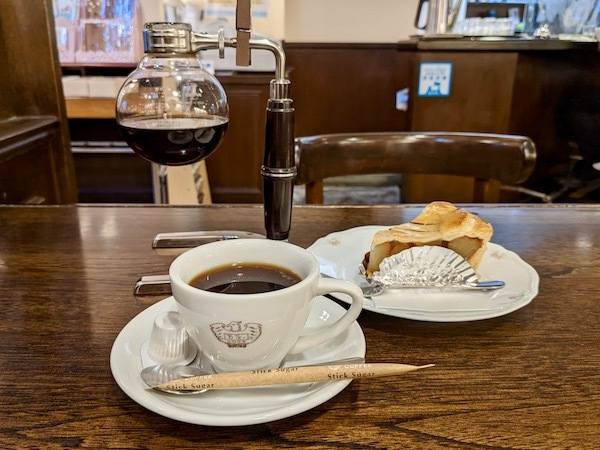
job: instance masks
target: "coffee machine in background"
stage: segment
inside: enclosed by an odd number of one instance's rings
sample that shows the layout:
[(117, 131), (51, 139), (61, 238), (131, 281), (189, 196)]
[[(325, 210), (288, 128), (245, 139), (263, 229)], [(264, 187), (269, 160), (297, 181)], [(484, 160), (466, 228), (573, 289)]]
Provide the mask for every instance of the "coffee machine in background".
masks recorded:
[[(538, 1), (534, 0), (510, 1), (511, 2), (470, 0), (466, 3), (463, 18), (477, 17), (484, 18), (488, 17), (495, 18), (508, 18), (513, 17), (517, 18), (523, 23), (525, 23), (528, 15), (533, 13), (533, 20), (535, 20), (535, 14)], [(533, 11), (528, 6), (530, 5), (534, 6)]]
[(415, 26), (421, 35), (428, 37), (442, 35), (462, 34), (461, 26), (466, 19), (481, 18), (489, 18), (502, 19), (509, 18), (515, 20), (515, 31), (531, 34), (536, 27), (536, 20), (538, 4), (538, 0), (511, 0), (510, 2), (483, 0), (420, 0), (415, 21)]
[(424, 37), (442, 37), (452, 34), (452, 30), (454, 26), (460, 9), (462, 4), (462, 0), (420, 0), (417, 10), (415, 21), (415, 26)]

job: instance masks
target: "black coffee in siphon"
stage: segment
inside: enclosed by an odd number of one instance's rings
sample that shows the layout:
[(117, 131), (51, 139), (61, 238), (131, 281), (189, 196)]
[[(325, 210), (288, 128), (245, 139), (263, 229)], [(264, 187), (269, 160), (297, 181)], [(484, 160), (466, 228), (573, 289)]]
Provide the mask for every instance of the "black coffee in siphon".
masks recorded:
[(301, 281), (301, 278), (293, 272), (285, 268), (279, 266), (260, 263), (238, 263), (240, 264), (222, 266), (213, 268), (194, 277), (189, 283), (192, 286), (206, 291), (230, 294), (250, 294), (274, 291), (288, 287)]
[(175, 116), (167, 118), (154, 116), (148, 117), (131, 117), (123, 120), (120, 124), (120, 128), (126, 141), (137, 154), (152, 162), (164, 165), (184, 165), (193, 163), (204, 159), (214, 152), (221, 142), (228, 127), (228, 118), (216, 116), (195, 117)]

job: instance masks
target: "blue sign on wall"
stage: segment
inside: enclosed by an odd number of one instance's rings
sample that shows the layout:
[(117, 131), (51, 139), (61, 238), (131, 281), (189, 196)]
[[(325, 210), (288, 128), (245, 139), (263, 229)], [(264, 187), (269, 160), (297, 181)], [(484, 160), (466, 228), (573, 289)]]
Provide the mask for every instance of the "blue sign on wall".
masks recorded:
[(452, 71), (453, 67), (451, 62), (435, 62), (433, 63), (421, 63), (420, 66), (419, 73), (418, 90), (417, 95), (421, 97), (445, 97), (449, 96), (451, 91)]

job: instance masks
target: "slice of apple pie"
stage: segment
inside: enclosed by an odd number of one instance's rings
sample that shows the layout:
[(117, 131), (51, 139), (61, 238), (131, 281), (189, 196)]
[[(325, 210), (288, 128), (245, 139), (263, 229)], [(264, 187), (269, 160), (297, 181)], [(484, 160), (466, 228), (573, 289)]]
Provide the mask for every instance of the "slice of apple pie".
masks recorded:
[(475, 215), (457, 207), (451, 203), (436, 201), (426, 206), (419, 216), (412, 221), (375, 233), (370, 251), (366, 253), (363, 263), (368, 277), (378, 270), (380, 263), (385, 258), (415, 246), (442, 246), (454, 251), (463, 257), (473, 268), (477, 269), (493, 233), (493, 227)]

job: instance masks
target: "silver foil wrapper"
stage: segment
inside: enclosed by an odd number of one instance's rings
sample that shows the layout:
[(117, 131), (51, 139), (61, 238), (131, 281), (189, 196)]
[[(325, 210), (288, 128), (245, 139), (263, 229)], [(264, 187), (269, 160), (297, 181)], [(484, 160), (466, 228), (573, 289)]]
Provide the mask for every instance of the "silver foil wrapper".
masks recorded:
[[(479, 283), (477, 275), (471, 265), (457, 253), (444, 247), (434, 246), (416, 246), (384, 259), (380, 265), (379, 271), (374, 273), (368, 279), (372, 284), (381, 285), (383, 289), (392, 288), (421, 287), (457, 287)], [(364, 268), (360, 271), (366, 276)]]

